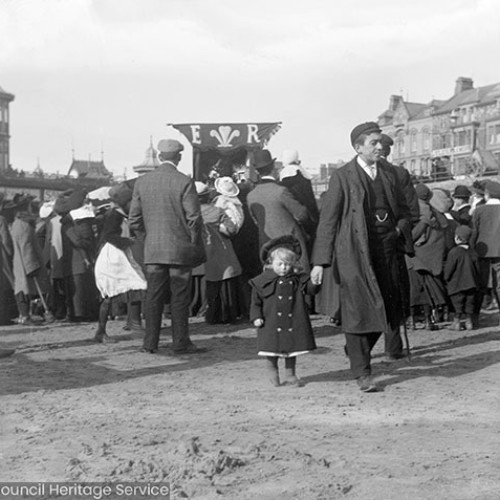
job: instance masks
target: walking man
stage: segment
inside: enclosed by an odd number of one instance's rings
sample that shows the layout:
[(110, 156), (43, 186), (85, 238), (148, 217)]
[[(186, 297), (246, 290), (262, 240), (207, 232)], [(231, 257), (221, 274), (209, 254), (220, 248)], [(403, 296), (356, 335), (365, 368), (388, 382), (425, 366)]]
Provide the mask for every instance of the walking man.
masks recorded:
[(333, 172), (323, 200), (316, 240), (313, 248), (311, 280), (315, 284), (321, 284), (323, 277), (323, 269), (331, 264), (334, 252), (337, 260), (341, 294), (342, 325), (346, 338), (346, 345), (352, 372), (363, 392), (373, 392), (378, 390), (371, 376), (371, 351), (383, 331), (387, 334), (389, 355), (395, 359), (403, 356), (399, 327), (402, 313), (398, 281), (396, 252), (399, 236), (410, 222), (409, 210), (393, 169), (380, 161), (382, 146), (381, 131), (376, 122), (368, 122), (357, 126), (351, 131), (351, 143), (357, 154), (348, 164)]
[(153, 171), (138, 178), (135, 184), (129, 216), (129, 226), (135, 233), (145, 233), (144, 260), (146, 271), (147, 286), (145, 310), (146, 329), (143, 347), (144, 352), (153, 353), (157, 351), (163, 310), (165, 303), (170, 302), (172, 322), (172, 343), (174, 353), (183, 354), (199, 352), (189, 338), (188, 326), (189, 306), (191, 298), (191, 277), (192, 269), (206, 260), (202, 237), (202, 221), (199, 201), (192, 179), (177, 170), (184, 146), (176, 140), (160, 140), (158, 145), (160, 165)]

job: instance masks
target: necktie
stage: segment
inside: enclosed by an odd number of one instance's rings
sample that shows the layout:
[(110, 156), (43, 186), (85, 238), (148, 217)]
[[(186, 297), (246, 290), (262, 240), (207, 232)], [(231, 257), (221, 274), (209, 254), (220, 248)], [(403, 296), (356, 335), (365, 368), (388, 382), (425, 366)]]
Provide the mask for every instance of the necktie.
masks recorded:
[(377, 173), (376, 168), (376, 164), (373, 164), (368, 166), (370, 171), (370, 176), (372, 180), (375, 180), (376, 174)]

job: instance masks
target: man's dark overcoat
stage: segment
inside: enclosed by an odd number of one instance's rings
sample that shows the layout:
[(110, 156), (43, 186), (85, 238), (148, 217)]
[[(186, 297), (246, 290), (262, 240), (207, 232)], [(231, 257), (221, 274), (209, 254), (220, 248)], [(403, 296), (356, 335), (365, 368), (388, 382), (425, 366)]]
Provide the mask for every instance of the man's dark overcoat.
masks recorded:
[(308, 211), (306, 207), (298, 202), (284, 186), (279, 185), (276, 181), (265, 179), (258, 184), (248, 195), (247, 200), (250, 213), (259, 230), (259, 243), (260, 247), (268, 241), (283, 235), (294, 235), (300, 243), (302, 251), (300, 263), (304, 271), (309, 271), (309, 264), (306, 243), (305, 233), (301, 225), (309, 220)]
[[(323, 198), (318, 229), (312, 256), (312, 265), (331, 266), (333, 253), (337, 260), (340, 285), (340, 296), (342, 320), (342, 327), (346, 333), (356, 333), (385, 332), (389, 331), (384, 302), (371, 261), (367, 224), (368, 192), (361, 177), (363, 173), (357, 165), (356, 157), (346, 165), (334, 171), (330, 179), (329, 187)], [(401, 231), (406, 230), (410, 219), (409, 210), (393, 170), (378, 162), (377, 169), (396, 225)]]

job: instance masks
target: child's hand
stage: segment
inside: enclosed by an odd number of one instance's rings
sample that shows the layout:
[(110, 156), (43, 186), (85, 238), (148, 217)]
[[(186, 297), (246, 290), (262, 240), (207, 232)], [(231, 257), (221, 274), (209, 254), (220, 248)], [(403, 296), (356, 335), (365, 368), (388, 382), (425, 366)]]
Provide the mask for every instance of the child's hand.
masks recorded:
[(264, 324), (264, 320), (262, 318), (258, 318), (253, 321), (254, 326), (258, 328), (262, 327)]

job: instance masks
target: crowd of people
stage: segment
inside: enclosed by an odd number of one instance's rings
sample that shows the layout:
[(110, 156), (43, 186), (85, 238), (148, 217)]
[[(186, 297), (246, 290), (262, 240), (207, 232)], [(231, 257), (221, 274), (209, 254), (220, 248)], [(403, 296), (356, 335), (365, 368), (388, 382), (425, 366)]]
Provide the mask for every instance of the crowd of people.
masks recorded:
[[(30, 196), (21, 194), (0, 202), (0, 323), (36, 324), (40, 321), (98, 322), (94, 342), (105, 343), (116, 341), (105, 331), (109, 317), (126, 316), (124, 328), (143, 336), (142, 353), (157, 353), (163, 317), (170, 316), (173, 354), (194, 354), (202, 351), (189, 337), (189, 316), (203, 316), (208, 324), (226, 324), (244, 320), (252, 322), (258, 333), (258, 354), (266, 358), (268, 378), (273, 385), (301, 385), (296, 373), (296, 358), (316, 347), (309, 314), (324, 314), (343, 329), (352, 373), (364, 393), (378, 390), (371, 374), (371, 350), (383, 334), (386, 354), (393, 361), (405, 356), (400, 327), (438, 329), (440, 320), (451, 320), (452, 330), (478, 328), (481, 308), (498, 302), (500, 287), (500, 182), (476, 180), (472, 186), (458, 185), (451, 191), (412, 183), (407, 171), (388, 162), (392, 140), (373, 122), (363, 123), (352, 129), (350, 139), (356, 154), (351, 162), (333, 172), (326, 192), (316, 200), (309, 175), (295, 150), (282, 151), (280, 166), (266, 148), (253, 154), (253, 167), (258, 176), (257, 183), (241, 173), (241, 165), (217, 166), (202, 179), (195, 181), (177, 169), (184, 148), (180, 142), (170, 139), (160, 140), (157, 150), (161, 164), (155, 170), (135, 179), (88, 193), (74, 188), (39, 206)], [(278, 359), (284, 357), (285, 377), (279, 378)]]

